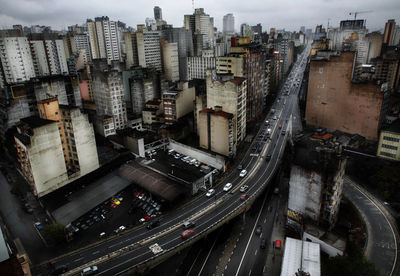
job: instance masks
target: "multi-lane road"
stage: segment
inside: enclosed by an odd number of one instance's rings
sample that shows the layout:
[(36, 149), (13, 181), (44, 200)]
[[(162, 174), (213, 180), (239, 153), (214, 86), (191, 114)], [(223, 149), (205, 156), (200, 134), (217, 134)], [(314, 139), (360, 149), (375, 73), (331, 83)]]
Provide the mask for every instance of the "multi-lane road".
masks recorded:
[[(242, 212), (247, 205), (252, 203), (257, 196), (265, 189), (277, 168), (285, 147), (286, 141), (291, 131), (292, 113), (297, 104), (297, 94), (300, 87), (299, 80), (301, 81), (309, 51), (306, 49), (295, 64), (285, 84), (282, 88), (273, 106), (274, 114), (269, 114), (268, 118), (270, 125), (262, 124), (257, 137), (254, 142), (263, 147), (260, 153), (249, 151), (243, 159), (242, 165), (248, 172), (245, 177), (239, 177), (239, 172), (227, 176), (225, 181), (234, 184), (231, 192), (225, 192), (218, 188), (215, 196), (211, 198), (200, 198), (188, 204), (184, 208), (171, 212), (163, 217), (161, 225), (149, 231), (144, 227), (134, 229), (119, 236), (102, 242), (82, 250), (62, 256), (52, 262), (56, 265), (67, 265), (70, 271), (67, 275), (72, 275), (80, 272), (83, 267), (95, 264), (99, 267), (99, 275), (116, 275), (133, 270), (146, 268), (151, 266), (150, 262), (159, 258), (170, 256), (221, 225), (226, 221)], [(193, 235), (186, 239), (181, 239), (182, 223), (189, 220), (197, 222)], [(250, 197), (245, 201), (240, 200), (239, 186), (245, 184), (249, 186), (247, 193)], [(271, 128), (271, 133), (265, 142), (263, 138), (267, 135), (267, 128)], [(270, 160), (265, 159), (266, 155), (270, 155)], [(281, 132), (285, 130), (285, 135)], [(272, 119), (276, 116), (276, 120)]]

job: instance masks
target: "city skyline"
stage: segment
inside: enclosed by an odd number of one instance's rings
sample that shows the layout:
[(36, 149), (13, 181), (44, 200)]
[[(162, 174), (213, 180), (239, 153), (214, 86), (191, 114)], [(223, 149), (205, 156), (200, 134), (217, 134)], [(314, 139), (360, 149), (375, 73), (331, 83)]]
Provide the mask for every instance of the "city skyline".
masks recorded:
[[(350, 3), (345, 1), (330, 1), (324, 0), (316, 1), (303, 0), (297, 3), (294, 9), (289, 1), (271, 3), (269, 7), (260, 1), (254, 0), (247, 2), (246, 7), (242, 7), (242, 2), (235, 2), (221, 1), (217, 3), (208, 0), (204, 1), (198, 1), (193, 4), (195, 8), (203, 7), (207, 14), (214, 18), (214, 26), (221, 32), (223, 16), (228, 13), (232, 13), (235, 18), (235, 31), (239, 31), (240, 24), (245, 23), (251, 25), (262, 24), (263, 30), (268, 32), (271, 27), (293, 31), (298, 31), (301, 25), (314, 30), (314, 26), (322, 24), (325, 28), (329, 22), (330, 26), (339, 26), (340, 20), (354, 19), (354, 15), (348, 13), (357, 11), (361, 12), (368, 11), (368, 13), (360, 13), (357, 18), (367, 20), (367, 28), (371, 31), (382, 30), (386, 21), (392, 19), (399, 21), (400, 2), (393, 0), (385, 0), (379, 3), (371, 0), (363, 1), (357, 0)], [(144, 24), (146, 17), (153, 18), (153, 6), (158, 6), (162, 9), (163, 19), (177, 27), (183, 27), (183, 15), (193, 13), (191, 1), (180, 1), (172, 3), (165, 1), (146, 2), (141, 0), (133, 4), (127, 1), (121, 1), (116, 5), (110, 2), (99, 3), (94, 1), (77, 2), (73, 1), (53, 3), (47, 0), (39, 1), (18, 0), (11, 2), (1, 0), (0, 29), (10, 28), (13, 24), (29, 25), (49, 25), (54, 30), (66, 30), (69, 25), (82, 24), (89, 18), (105, 15), (116, 21), (120, 20), (128, 25), (134, 27), (138, 24)], [(134, 6), (141, 6), (140, 10)]]

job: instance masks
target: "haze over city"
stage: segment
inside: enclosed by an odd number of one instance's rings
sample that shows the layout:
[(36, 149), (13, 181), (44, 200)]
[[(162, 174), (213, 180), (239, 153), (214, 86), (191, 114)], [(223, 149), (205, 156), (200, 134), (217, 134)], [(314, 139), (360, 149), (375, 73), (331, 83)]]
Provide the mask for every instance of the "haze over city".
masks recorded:
[[(265, 30), (275, 26), (291, 31), (297, 30), (302, 26), (310, 27), (322, 24), (326, 27), (329, 19), (331, 26), (337, 26), (340, 20), (354, 19), (354, 15), (349, 15), (350, 12), (361, 11), (371, 11), (367, 14), (359, 14), (358, 19), (367, 19), (367, 27), (372, 31), (383, 29), (383, 25), (388, 18), (399, 20), (400, 1), (394, 0), (384, 0), (380, 1), (368, 0), (356, 0), (352, 1), (342, 0), (306, 0), (292, 1), (288, 0), (278, 1), (270, 1), (250, 0), (245, 2), (238, 0), (233, 1), (229, 0), (215, 1), (210, 0), (194, 1), (194, 8), (202, 7), (214, 18), (215, 26), (222, 31), (222, 17), (227, 13), (233, 13), (236, 19), (235, 29), (238, 31), (241, 23), (246, 23), (254, 25), (260, 22)], [(69, 1), (29, 0), (18, 0), (12, 1), (0, 0), (0, 27), (10, 27), (14, 24), (33, 25), (50, 25), (53, 29), (60, 30), (66, 29), (68, 25), (81, 24), (88, 18), (106, 15), (113, 20), (119, 20), (133, 27), (142, 22), (148, 17), (152, 17), (152, 8), (157, 5), (163, 8), (164, 20), (178, 27), (183, 25), (183, 14), (193, 13), (192, 0), (166, 1), (122, 0), (117, 3), (110, 1), (98, 1), (94, 0), (84, 1), (75, 0)]]
[(210, 1), (70, 1), (0, 0), (0, 275), (15, 276), (163, 275), (192, 276), (224, 275), (305, 276), (400, 276), (400, 25), (400, 2), (392, 0), (316, 1)]

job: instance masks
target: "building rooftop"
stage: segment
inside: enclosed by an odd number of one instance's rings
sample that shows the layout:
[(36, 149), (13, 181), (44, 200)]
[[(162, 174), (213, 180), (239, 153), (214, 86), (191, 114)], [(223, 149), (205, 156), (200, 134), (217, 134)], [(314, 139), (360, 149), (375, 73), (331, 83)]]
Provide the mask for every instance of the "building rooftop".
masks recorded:
[(41, 127), (45, 125), (56, 123), (56, 121), (54, 121), (43, 119), (37, 116), (29, 116), (31, 117), (22, 118), (20, 121), (28, 125), (32, 128), (36, 128)]
[(245, 78), (240, 77), (236, 77), (230, 80), (232, 83), (238, 84), (236, 85), (240, 84), (246, 80)]
[(146, 101), (146, 105), (157, 105), (161, 104), (162, 100), (161, 102), (161, 99), (155, 99), (151, 100), (147, 102)]
[(281, 269), (281, 276), (293, 276), (301, 267), (302, 271), (310, 273), (310, 275), (315, 276), (321, 275), (320, 250), (320, 244), (295, 239), (287, 237), (286, 240), (284, 256)]
[(221, 110), (215, 110), (208, 108), (202, 110), (199, 112), (204, 113), (212, 113), (214, 115), (224, 117), (228, 119), (232, 118), (233, 116), (233, 114), (225, 112)]
[(384, 130), (384, 131), (391, 132), (398, 134), (400, 134), (400, 119), (398, 119), (395, 121), (385, 129)]

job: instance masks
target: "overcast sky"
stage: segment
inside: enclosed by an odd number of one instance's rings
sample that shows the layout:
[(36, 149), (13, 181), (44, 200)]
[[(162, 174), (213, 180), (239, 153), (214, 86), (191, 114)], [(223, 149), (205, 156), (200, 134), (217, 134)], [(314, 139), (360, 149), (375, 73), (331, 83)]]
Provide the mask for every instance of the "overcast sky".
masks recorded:
[[(225, 14), (232, 13), (235, 18), (235, 29), (239, 30), (240, 23), (247, 23), (251, 25), (261, 23), (264, 31), (272, 27), (294, 31), (298, 29), (303, 25), (314, 30), (317, 24), (323, 24), (325, 28), (330, 18), (330, 26), (338, 26), (340, 20), (353, 19), (353, 15), (348, 14), (354, 11), (370, 11), (370, 12), (358, 15), (357, 19), (367, 19), (367, 28), (371, 31), (383, 29), (387, 19), (395, 19), (398, 25), (400, 21), (400, 0), (269, 0), (195, 0), (195, 8), (204, 8), (205, 12), (214, 18), (214, 23), (218, 30), (222, 30), (222, 19)], [(156, 1), (146, 0), (18, 0), (0, 0), (0, 28), (8, 28), (14, 24), (31, 25), (50, 25), (53, 30), (67, 29), (69, 25), (85, 23), (86, 19), (104, 15), (109, 16), (110, 20), (119, 20), (124, 22), (129, 26), (136, 27), (136, 24), (144, 23), (147, 16), (153, 18), (153, 7), (158, 6), (162, 7), (163, 19), (177, 27), (183, 26), (183, 15), (193, 13), (192, 0), (160, 0)]]

